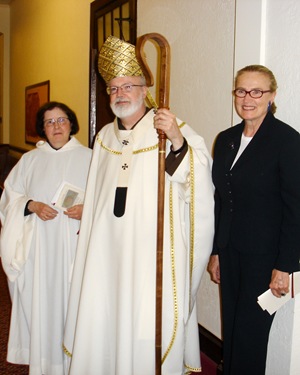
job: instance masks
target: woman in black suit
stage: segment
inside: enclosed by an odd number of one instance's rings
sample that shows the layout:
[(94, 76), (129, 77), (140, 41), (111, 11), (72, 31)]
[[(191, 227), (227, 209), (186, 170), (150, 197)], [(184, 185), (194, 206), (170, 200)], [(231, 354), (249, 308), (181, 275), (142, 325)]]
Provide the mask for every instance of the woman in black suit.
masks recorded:
[(278, 299), (289, 291), (289, 273), (299, 270), (300, 230), (300, 137), (297, 131), (274, 117), (276, 109), (274, 102), (277, 86), (273, 73), (262, 65), (251, 65), (240, 70), (236, 75), (234, 95), (236, 112), (244, 120), (239, 124), (220, 133), (216, 140), (214, 150), (213, 179), (215, 186), (215, 222), (216, 228), (214, 246), (208, 267), (212, 280), (221, 286), (223, 336), (224, 375), (265, 375), (265, 368), (269, 331), (274, 317), (261, 309), (257, 302), (257, 297), (269, 288)]

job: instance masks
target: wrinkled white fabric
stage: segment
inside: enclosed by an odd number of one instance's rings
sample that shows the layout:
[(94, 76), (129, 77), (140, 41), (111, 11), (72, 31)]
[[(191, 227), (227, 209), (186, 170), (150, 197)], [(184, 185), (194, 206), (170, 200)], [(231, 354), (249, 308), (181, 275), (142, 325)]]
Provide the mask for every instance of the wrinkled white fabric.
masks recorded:
[[(158, 143), (157, 134), (153, 127), (153, 110), (146, 115), (129, 134), (133, 144), (123, 145), (124, 132), (120, 132), (114, 124), (106, 125), (99, 133), (95, 143), (79, 240), (73, 275), (64, 344), (67, 352), (72, 355), (69, 375), (153, 375), (155, 371), (155, 300), (156, 266), (157, 200), (158, 151), (154, 146)], [(210, 170), (210, 157), (202, 138), (185, 124), (181, 130), (189, 145), (190, 149), (173, 175), (166, 175), (163, 283), (163, 332), (162, 337), (163, 375), (182, 374), (188, 365), (200, 371), (198, 329), (196, 315), (195, 295), (212, 247), (213, 227), (213, 189)], [(113, 215), (115, 193), (119, 178), (122, 158), (122, 147), (133, 147), (127, 179), (128, 190), (125, 212), (121, 218)], [(196, 184), (193, 188), (195, 196), (195, 247), (192, 255), (189, 234), (190, 225), (191, 175), (191, 158), (192, 156)], [(174, 248), (171, 248), (171, 228), (174, 236)], [(172, 206), (173, 224), (170, 216)], [(167, 141), (167, 150), (171, 145)]]
[(85, 186), (91, 157), (91, 150), (83, 146), (73, 137), (65, 146), (56, 151), (47, 142), (38, 142), (37, 148), (23, 155), (5, 181), (5, 188), (0, 201), (0, 214), (2, 225), (0, 240), (0, 248), (3, 267), (8, 277), (12, 301), (12, 308), (7, 358), (9, 362), (20, 364), (30, 364), (30, 375), (65, 375), (65, 361), (62, 349), (62, 340), (70, 282), (70, 275), (75, 255), (80, 221), (68, 218), (61, 210), (54, 220), (43, 221), (34, 214), (24, 216), (25, 203), (30, 199), (51, 205), (51, 200), (63, 180), (85, 190)]

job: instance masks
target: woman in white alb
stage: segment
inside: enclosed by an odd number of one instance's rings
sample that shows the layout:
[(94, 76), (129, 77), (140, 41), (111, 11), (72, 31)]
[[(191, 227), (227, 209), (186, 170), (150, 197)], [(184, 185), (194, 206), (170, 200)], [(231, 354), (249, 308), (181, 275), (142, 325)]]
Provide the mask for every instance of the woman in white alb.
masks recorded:
[(24, 154), (6, 179), (0, 203), (0, 215), (2, 224), (0, 248), (3, 268), (7, 275), (12, 301), (12, 309), (7, 358), (9, 362), (20, 364), (30, 364), (30, 375), (64, 375), (65, 371), (64, 355), (62, 349), (62, 338), (67, 306), (71, 270), (75, 254), (83, 203), (75, 201), (72, 207), (66, 209), (56, 208), (54, 198), (62, 183), (70, 184), (75, 191), (68, 190), (69, 195), (76, 196), (79, 190), (84, 192), (91, 158), (91, 150), (80, 143), (72, 135), (78, 133), (79, 127), (75, 113), (63, 103), (51, 102), (41, 107), (37, 114), (36, 128), (39, 136), (43, 137), (46, 141), (39, 141), (35, 149)]

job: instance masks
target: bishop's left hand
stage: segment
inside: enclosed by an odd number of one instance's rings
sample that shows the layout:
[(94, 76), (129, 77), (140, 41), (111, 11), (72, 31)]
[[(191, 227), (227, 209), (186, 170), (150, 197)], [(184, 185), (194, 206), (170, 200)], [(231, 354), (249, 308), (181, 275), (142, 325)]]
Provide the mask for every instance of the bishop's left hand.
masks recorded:
[(166, 134), (167, 138), (171, 141), (173, 150), (175, 151), (182, 147), (184, 140), (176, 120), (176, 116), (167, 109), (165, 108), (158, 109), (154, 118), (154, 128), (158, 130), (162, 130)]

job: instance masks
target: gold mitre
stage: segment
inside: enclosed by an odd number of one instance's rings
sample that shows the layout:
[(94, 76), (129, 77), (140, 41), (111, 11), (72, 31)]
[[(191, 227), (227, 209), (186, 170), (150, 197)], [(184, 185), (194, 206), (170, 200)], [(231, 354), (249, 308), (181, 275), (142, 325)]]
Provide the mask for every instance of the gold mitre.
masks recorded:
[[(118, 77), (133, 76), (143, 76), (143, 73), (137, 59), (135, 50), (135, 46), (118, 38), (114, 36), (109, 36), (104, 43), (100, 50), (98, 60), (98, 68), (99, 72), (105, 81), (107, 83), (114, 78)], [(147, 97), (149, 102), (152, 107), (157, 107), (155, 100), (151, 96), (149, 89), (148, 88)]]
[(98, 65), (99, 72), (107, 84), (111, 79), (118, 77), (129, 76), (142, 76), (143, 74), (136, 57), (135, 50), (135, 46), (120, 39), (114, 36), (109, 36), (106, 40), (101, 49), (99, 54)]

